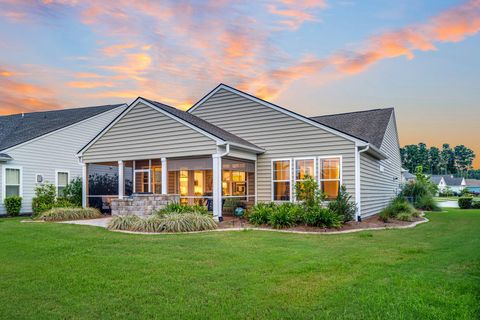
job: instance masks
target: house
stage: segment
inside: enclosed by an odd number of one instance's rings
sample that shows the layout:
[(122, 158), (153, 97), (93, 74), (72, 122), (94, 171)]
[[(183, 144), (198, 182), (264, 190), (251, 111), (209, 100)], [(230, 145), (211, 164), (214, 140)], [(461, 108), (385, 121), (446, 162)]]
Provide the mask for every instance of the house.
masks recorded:
[(432, 182), (433, 183), (438, 186), (438, 189), (440, 193), (444, 192), (448, 189), (455, 194), (459, 194), (466, 186), (466, 182), (464, 178), (459, 178), (455, 177), (452, 175), (433, 175), (430, 177)]
[[(220, 220), (226, 203), (239, 202), (248, 207), (257, 202), (295, 201), (294, 186), (308, 175), (316, 178), (329, 199), (336, 198), (341, 185), (345, 185), (357, 205), (357, 219), (378, 213), (398, 193), (401, 176), (401, 164), (394, 108), (390, 108), (315, 117), (304, 116), (221, 83), (185, 112), (158, 102), (139, 97), (120, 115), (77, 154), (83, 165), (84, 205), (92, 205), (104, 208), (113, 201), (143, 194), (178, 195), (181, 203), (209, 205), (215, 218)], [(111, 168), (111, 173), (105, 173), (104, 168)]]
[(416, 175), (412, 174), (406, 169), (402, 168), (402, 179), (401, 179), (403, 184), (408, 183), (410, 181), (416, 180)]
[(0, 200), (0, 214), (6, 214), (3, 202), (6, 197), (12, 195), (18, 195), (22, 197), (22, 213), (32, 213), (31, 205), (36, 186), (47, 182), (55, 184), (58, 192), (68, 184), (71, 179), (81, 175), (81, 167), (76, 156), (77, 150), (86, 144), (125, 109), (127, 105), (106, 105), (93, 107), (71, 109), (0, 116)]
[(465, 180), (466, 184), (466, 188), (467, 188), (469, 192), (473, 193), (480, 194), (480, 180), (476, 179), (467, 179)]

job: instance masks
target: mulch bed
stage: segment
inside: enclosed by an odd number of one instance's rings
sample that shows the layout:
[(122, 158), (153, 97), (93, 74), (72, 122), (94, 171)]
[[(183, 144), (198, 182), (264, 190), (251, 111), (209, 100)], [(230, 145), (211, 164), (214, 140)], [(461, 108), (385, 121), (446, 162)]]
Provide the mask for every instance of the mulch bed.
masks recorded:
[[(414, 217), (411, 221), (389, 220), (388, 222), (384, 222), (376, 215), (363, 219), (362, 222), (357, 222), (351, 221), (346, 223), (340, 228), (324, 228), (305, 226), (298, 226), (290, 228), (285, 228), (280, 230), (307, 232), (334, 232), (358, 229), (387, 228), (406, 226), (418, 221), (422, 221), (423, 217)], [(275, 229), (268, 225), (255, 226), (251, 224), (245, 219), (240, 219), (230, 216), (224, 216), (224, 220), (219, 225), (218, 229), (243, 228), (254, 228)]]

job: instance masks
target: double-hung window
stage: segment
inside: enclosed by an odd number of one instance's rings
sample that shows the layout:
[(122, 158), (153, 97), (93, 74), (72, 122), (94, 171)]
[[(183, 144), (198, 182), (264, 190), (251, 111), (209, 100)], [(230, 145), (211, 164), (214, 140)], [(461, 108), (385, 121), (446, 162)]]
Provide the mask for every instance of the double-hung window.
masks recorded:
[(69, 172), (65, 170), (57, 170), (56, 173), (56, 184), (57, 196), (62, 197), (65, 189), (67, 187), (69, 180)]
[(273, 193), (272, 197), (273, 201), (291, 201), (291, 159), (283, 159), (281, 160), (272, 160), (272, 175)]
[(5, 167), (3, 172), (4, 176), (4, 198), (11, 196), (22, 196), (22, 176), (21, 167), (9, 167)]
[(319, 159), (319, 179), (320, 187), (322, 191), (326, 195), (329, 200), (335, 199), (338, 195), (340, 190), (342, 174), (341, 172), (342, 168), (342, 163), (341, 165), (342, 157), (323, 157)]
[[(295, 158), (294, 182), (295, 181), (294, 185), (297, 191), (300, 188), (307, 177), (315, 178), (315, 158)], [(296, 200), (301, 200), (298, 195), (295, 196)]]

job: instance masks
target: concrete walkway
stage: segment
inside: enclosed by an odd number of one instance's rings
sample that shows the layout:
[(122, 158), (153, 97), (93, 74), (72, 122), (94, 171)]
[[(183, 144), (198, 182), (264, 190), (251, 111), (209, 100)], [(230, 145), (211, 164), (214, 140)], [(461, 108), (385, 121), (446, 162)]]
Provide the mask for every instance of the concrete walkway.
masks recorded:
[(82, 225), (95, 226), (99, 227), (106, 228), (108, 223), (112, 218), (110, 217), (108, 217), (106, 218), (91, 219), (85, 220), (81, 220), (65, 221), (59, 222), (57, 223), (71, 224)]
[(440, 201), (436, 203), (442, 208), (459, 208), (458, 203), (458, 201), (449, 200), (447, 201)]

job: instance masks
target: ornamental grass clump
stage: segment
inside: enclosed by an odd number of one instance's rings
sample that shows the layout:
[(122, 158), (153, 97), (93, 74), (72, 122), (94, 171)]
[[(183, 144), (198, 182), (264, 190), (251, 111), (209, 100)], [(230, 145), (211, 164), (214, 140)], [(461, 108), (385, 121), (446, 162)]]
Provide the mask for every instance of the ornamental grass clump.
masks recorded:
[(141, 219), (139, 216), (135, 215), (121, 215), (117, 216), (114, 216), (109, 222), (107, 226), (108, 229), (113, 230), (126, 230), (133, 231), (136, 224)]
[[(405, 221), (409, 221), (414, 217), (418, 216), (418, 212), (403, 196), (398, 196), (392, 200), (388, 206), (381, 211), (379, 215), (380, 219), (386, 222), (390, 219), (397, 219)], [(400, 217), (401, 214), (401, 219)]]
[(91, 219), (98, 218), (102, 216), (99, 210), (94, 208), (53, 208), (40, 214), (36, 219), (47, 221), (63, 221), (72, 220)]
[(204, 214), (208, 214), (208, 211), (206, 207), (197, 205), (189, 206), (191, 205), (183, 205), (177, 202), (170, 202), (162, 209), (159, 210), (154, 214), (161, 215), (172, 213), (193, 213)]

